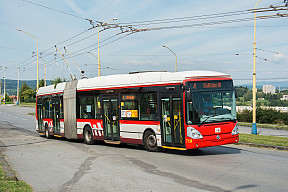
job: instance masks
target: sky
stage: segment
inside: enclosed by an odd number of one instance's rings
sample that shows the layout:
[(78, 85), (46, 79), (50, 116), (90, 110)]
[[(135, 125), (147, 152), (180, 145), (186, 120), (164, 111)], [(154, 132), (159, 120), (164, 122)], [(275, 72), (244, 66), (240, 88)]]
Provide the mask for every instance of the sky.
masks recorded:
[[(46, 79), (53, 79), (60, 77), (70, 80), (70, 74), (65, 62), (55, 47), (63, 54), (73, 74), (80, 80), (80, 73), (76, 63), (89, 79), (98, 75), (97, 61), (98, 51), (98, 27), (92, 28), (101, 22), (110, 24), (111, 29), (100, 30), (100, 55), (101, 75), (122, 74), (138, 71), (175, 71), (176, 56), (162, 44), (168, 47), (177, 55), (177, 71), (202, 70), (211, 70), (230, 74), (236, 85), (252, 83), (253, 66), (254, 14), (250, 9), (255, 8), (256, 0), (208, 0), (204, 1), (188, 0), (143, 0), (139, 1), (131, 0), (48, 0), (0, 0), (0, 76), (4, 77), (4, 70), (7, 79), (18, 79), (17, 71), (20, 66), (20, 80), (35, 80), (37, 75), (36, 69), (37, 63), (37, 40), (22, 32), (25, 31), (37, 38), (39, 49), (39, 78), (44, 80), (46, 62)], [(257, 81), (288, 81), (288, 17), (261, 19), (256, 20), (256, 67)], [(266, 8), (271, 5), (278, 6), (285, 6), (284, 0), (263, 0), (258, 3), (258, 8)], [(278, 13), (288, 14), (287, 10), (275, 11), (257, 12), (257, 16), (274, 15)], [(135, 29), (151, 29), (145, 31), (132, 33), (128, 25)], [(115, 25), (122, 26), (122, 30)], [(114, 18), (118, 20), (110, 20)], [(20, 29), (24, 31), (15, 30)]]

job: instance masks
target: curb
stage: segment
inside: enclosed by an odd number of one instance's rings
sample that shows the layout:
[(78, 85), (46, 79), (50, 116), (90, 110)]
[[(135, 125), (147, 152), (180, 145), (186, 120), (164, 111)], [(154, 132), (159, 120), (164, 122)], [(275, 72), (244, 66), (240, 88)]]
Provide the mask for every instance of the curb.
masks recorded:
[(10, 178), (16, 181), (18, 181), (18, 179), (15, 173), (11, 168), (6, 160), (4, 154), (3, 156), (2, 152), (0, 152), (0, 164), (2, 165), (3, 169), (6, 174), (6, 177)]
[(280, 150), (284, 151), (288, 151), (288, 147), (280, 146), (266, 145), (262, 144), (248, 143), (244, 143), (240, 142), (237, 144), (241, 145), (245, 145), (253, 147), (257, 147), (266, 148)]

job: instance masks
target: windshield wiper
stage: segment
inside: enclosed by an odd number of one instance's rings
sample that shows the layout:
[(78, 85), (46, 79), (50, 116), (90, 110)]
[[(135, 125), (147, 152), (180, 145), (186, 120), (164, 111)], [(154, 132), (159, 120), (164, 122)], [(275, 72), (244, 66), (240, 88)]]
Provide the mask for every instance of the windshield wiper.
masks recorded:
[(236, 119), (227, 117), (222, 117), (219, 119), (223, 120), (227, 120), (231, 121), (236, 122)]
[(214, 117), (218, 115), (219, 114), (215, 114), (211, 116), (208, 116), (204, 121), (200, 122), (198, 126), (199, 126), (203, 125), (206, 121), (212, 117)]

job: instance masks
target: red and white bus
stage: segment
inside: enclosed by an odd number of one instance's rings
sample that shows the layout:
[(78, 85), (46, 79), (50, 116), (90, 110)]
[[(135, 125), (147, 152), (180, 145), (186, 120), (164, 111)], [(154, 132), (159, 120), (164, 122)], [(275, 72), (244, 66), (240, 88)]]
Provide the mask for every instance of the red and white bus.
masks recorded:
[(85, 144), (93, 144), (99, 141), (118, 144), (123, 143), (144, 145), (148, 151), (157, 151), (160, 147), (165, 148), (183, 150), (201, 148), (234, 143), (238, 142), (239, 136), (236, 118), (235, 91), (231, 77), (227, 74), (210, 71), (186, 71), (182, 72), (143, 72), (128, 74), (104, 76), (61, 83), (40, 88), (37, 94), (37, 105), (36, 116), (37, 122), (36, 129), (39, 134), (50, 138), (54, 136), (59, 137), (65, 137), (69, 139), (84, 139)]

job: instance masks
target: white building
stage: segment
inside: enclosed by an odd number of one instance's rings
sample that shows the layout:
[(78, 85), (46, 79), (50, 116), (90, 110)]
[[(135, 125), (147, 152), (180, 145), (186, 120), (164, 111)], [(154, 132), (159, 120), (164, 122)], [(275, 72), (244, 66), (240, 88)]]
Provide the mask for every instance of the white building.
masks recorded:
[(283, 100), (288, 100), (288, 95), (282, 95), (284, 96), (280, 99)]
[(268, 93), (275, 94), (275, 86), (269, 85), (263, 85), (263, 92), (267, 94)]

